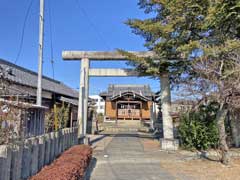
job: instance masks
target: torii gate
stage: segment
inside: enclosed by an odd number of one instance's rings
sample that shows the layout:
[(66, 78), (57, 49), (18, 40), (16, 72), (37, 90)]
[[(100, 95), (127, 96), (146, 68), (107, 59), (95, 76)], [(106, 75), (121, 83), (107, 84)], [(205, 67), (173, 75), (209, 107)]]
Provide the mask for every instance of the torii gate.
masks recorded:
[[(79, 96), (78, 119), (78, 136), (86, 135), (88, 106), (89, 86), (89, 77), (120, 77), (133, 76), (137, 76), (138, 74), (137, 72), (131, 69), (89, 69), (90, 60), (101, 60), (105, 61), (120, 60), (128, 60), (128, 58), (116, 51), (111, 52), (95, 51), (62, 51), (62, 58), (65, 60), (81, 60), (80, 85)], [(163, 122), (163, 137), (160, 142), (161, 142), (161, 148), (167, 150), (176, 150), (178, 147), (178, 140), (174, 139), (173, 132), (173, 123), (172, 118), (170, 114), (171, 102), (170, 88), (169, 75), (166, 73), (160, 77), (161, 91), (162, 114)], [(153, 59), (158, 59), (157, 55), (153, 52), (149, 51), (144, 51), (142, 52), (129, 52), (141, 57), (149, 57)]]

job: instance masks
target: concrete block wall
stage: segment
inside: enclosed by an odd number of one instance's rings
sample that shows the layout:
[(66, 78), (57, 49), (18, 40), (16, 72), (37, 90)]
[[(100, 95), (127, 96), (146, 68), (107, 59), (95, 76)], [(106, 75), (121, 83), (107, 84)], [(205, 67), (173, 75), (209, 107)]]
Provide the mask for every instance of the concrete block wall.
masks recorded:
[(54, 132), (35, 137), (30, 138), (25, 140), (21, 144), (15, 145), (0, 145), (0, 180), (13, 180), (26, 179), (31, 176), (34, 175), (41, 170), (44, 166), (49, 164), (64, 151), (74, 145), (78, 143), (78, 128), (69, 128), (67, 129), (63, 129), (57, 132)]

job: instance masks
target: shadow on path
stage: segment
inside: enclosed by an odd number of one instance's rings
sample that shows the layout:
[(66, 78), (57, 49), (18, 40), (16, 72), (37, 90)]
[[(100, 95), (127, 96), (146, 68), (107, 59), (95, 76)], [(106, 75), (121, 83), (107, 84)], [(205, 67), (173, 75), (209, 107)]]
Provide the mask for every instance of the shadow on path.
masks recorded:
[(91, 179), (91, 175), (94, 170), (94, 168), (95, 168), (97, 163), (97, 159), (94, 157), (93, 157), (88, 168), (84, 178), (84, 180), (90, 180)]
[(108, 136), (106, 135), (101, 135), (101, 136), (94, 139), (90, 141), (90, 145), (91, 145), (105, 138), (106, 137)]

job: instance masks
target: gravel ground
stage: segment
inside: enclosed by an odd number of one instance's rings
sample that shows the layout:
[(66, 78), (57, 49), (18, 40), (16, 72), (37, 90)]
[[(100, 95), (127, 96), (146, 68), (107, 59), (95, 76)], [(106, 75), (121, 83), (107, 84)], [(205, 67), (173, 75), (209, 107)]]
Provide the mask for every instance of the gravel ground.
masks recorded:
[(176, 177), (178, 177), (178, 174), (182, 174), (186, 175), (192, 179), (195, 180), (236, 180), (240, 179), (240, 159), (233, 159), (231, 165), (229, 166), (225, 166), (218, 162), (200, 159), (196, 159), (198, 160), (193, 160), (182, 162), (177, 162), (173, 163), (168, 161), (162, 162), (162, 167), (172, 174)]

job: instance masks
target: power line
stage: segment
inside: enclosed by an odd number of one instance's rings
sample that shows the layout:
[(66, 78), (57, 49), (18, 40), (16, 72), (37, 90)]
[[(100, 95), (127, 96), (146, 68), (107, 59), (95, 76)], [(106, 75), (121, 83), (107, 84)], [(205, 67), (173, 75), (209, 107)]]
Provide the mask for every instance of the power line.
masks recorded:
[(21, 35), (21, 39), (19, 49), (14, 63), (16, 64), (18, 61), (21, 54), (23, 45), (25, 30), (27, 21), (31, 8), (34, 1), (32, 0), (31, 0), (28, 6), (27, 11), (25, 15), (23, 26)]
[(51, 3), (50, 1), (48, 2), (49, 8), (48, 6), (49, 12), (49, 17), (50, 31), (50, 43), (51, 57), (50, 62), (51, 60), (52, 72), (53, 73), (52, 76), (54, 80), (55, 78), (55, 73), (54, 64), (53, 45), (52, 29), (52, 18), (51, 11), (52, 13), (51, 8)]
[(88, 21), (90, 25), (90, 27), (91, 25), (94, 31), (95, 31), (98, 36), (97, 36), (101, 43), (102, 42), (105, 44), (106, 48), (110, 50), (111, 49), (107, 42), (103, 37), (102, 33), (101, 32), (93, 22), (90, 17), (89, 17), (87, 12), (84, 10), (80, 4), (79, 0), (75, 0), (77, 4), (77, 6), (80, 10), (84, 16), (85, 16)]

